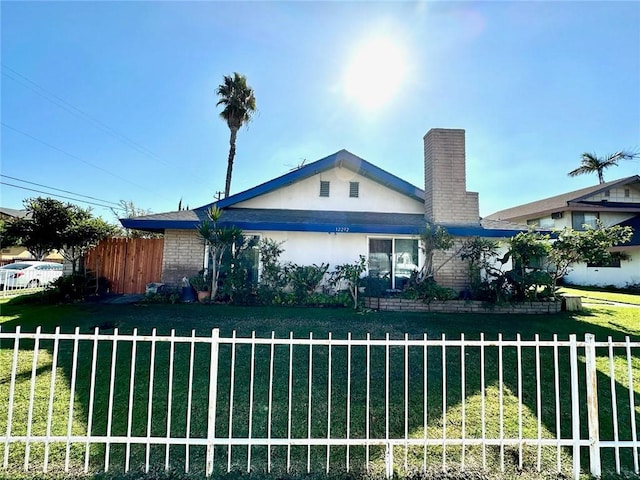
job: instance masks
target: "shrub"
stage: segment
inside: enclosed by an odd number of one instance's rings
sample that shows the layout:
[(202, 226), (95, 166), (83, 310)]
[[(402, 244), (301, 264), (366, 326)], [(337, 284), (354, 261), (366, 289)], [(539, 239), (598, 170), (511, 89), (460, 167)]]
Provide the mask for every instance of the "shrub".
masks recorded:
[(454, 290), (450, 288), (438, 285), (433, 278), (428, 278), (421, 280), (418, 277), (418, 272), (413, 272), (407, 284), (401, 295), (403, 298), (424, 300), (427, 303), (435, 300), (444, 301), (454, 299), (458, 297), (458, 293)]
[(367, 276), (362, 279), (361, 283), (364, 288), (364, 291), (363, 295), (369, 297), (379, 297), (383, 296), (386, 292), (389, 282), (388, 278), (382, 278), (374, 276)]
[(296, 299), (299, 303), (304, 304), (307, 297), (314, 293), (322, 281), (329, 267), (329, 263), (323, 263), (319, 266), (315, 264), (308, 266), (300, 266), (295, 264), (291, 264), (285, 267), (286, 277)]

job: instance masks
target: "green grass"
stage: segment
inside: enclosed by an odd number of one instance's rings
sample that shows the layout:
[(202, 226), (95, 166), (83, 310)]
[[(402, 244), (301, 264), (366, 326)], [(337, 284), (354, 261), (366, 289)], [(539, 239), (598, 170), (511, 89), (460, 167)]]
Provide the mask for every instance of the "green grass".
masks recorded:
[[(577, 312), (546, 316), (422, 314), (368, 312), (363, 314), (346, 309), (312, 309), (183, 305), (21, 305), (18, 299), (0, 302), (2, 330), (34, 331), (38, 324), (51, 333), (58, 325), (66, 333), (78, 326), (83, 333), (110, 322), (125, 334), (137, 327), (141, 333), (169, 334), (174, 328), (177, 335), (211, 335), (211, 328), (220, 328), (222, 336), (250, 336), (254, 330), (259, 337), (287, 337), (291, 330), (296, 337), (326, 338), (330, 331), (334, 338), (345, 338), (350, 331), (354, 338), (383, 338), (387, 332), (393, 338), (422, 338), (423, 332), (436, 339), (444, 332), (448, 338), (478, 338), (481, 331), (491, 340), (501, 333), (510, 340), (520, 333), (523, 339), (533, 339), (536, 333), (549, 340), (555, 332), (562, 340), (573, 334), (595, 333), (598, 340), (622, 340), (626, 334), (640, 339), (640, 325), (636, 308), (600, 306)], [(460, 436), (463, 416), (459, 350), (447, 350), (447, 397), (446, 424), (442, 407), (442, 355), (439, 347), (428, 349), (428, 438), (438, 438), (445, 427), (448, 437)], [(522, 407), (524, 435), (536, 437), (538, 420), (535, 392), (535, 371), (529, 367), (523, 371), (523, 406), (518, 402), (515, 349), (504, 349), (504, 415), (506, 435), (518, 435), (517, 411)], [(315, 347), (312, 376), (312, 436), (326, 436), (328, 349)], [(72, 341), (60, 342), (53, 408), (52, 433), (67, 432)], [(205, 436), (210, 352), (204, 344), (196, 347), (191, 436)], [(236, 374), (233, 423), (234, 437), (248, 434), (250, 346), (236, 347)], [(186, 390), (189, 359), (187, 344), (175, 346), (171, 435), (183, 435), (186, 430)], [(480, 404), (479, 349), (466, 349), (465, 427), (468, 435), (480, 437)], [(127, 426), (129, 375), (131, 344), (122, 343), (117, 353), (112, 434), (125, 434)], [(152, 418), (152, 435), (166, 435), (169, 346), (159, 345), (156, 352)], [(257, 383), (254, 389), (252, 436), (266, 435), (270, 347), (261, 345), (255, 349)], [(137, 363), (132, 431), (139, 436), (147, 431), (150, 345), (139, 343), (136, 355)], [(412, 437), (423, 438), (422, 382), (425, 376), (421, 349), (409, 349), (409, 432)], [(332, 348), (332, 418), (338, 422), (332, 427), (332, 437), (346, 434), (346, 348)], [(308, 348), (295, 348), (293, 434), (306, 437), (308, 405)], [(286, 433), (288, 346), (275, 347), (272, 429), (274, 437)], [(111, 343), (99, 343), (92, 433), (105, 434), (110, 373)], [(404, 435), (404, 376), (404, 352), (396, 346), (390, 350), (391, 436)], [(363, 436), (365, 428), (365, 392), (364, 347), (352, 347), (351, 436)], [(374, 437), (384, 436), (384, 347), (374, 347), (371, 353), (371, 432)], [(44, 432), (52, 363), (52, 342), (42, 342), (38, 358), (33, 433)], [(81, 344), (79, 357), (82, 374), (77, 379), (72, 422), (73, 432), (86, 432), (89, 406), (91, 344)], [(486, 349), (486, 400), (488, 434), (496, 434), (500, 417), (497, 349)], [(19, 357), (14, 418), (19, 428), (26, 428), (33, 353), (27, 348)], [(543, 397), (540, 435), (550, 438), (555, 430), (555, 408), (546, 392), (553, 389), (552, 351), (541, 349)], [(229, 409), (230, 346), (221, 345), (217, 432), (220, 437), (228, 434), (228, 424), (223, 414)], [(0, 347), (0, 432), (6, 431), (8, 387), (13, 346), (5, 340)], [(602, 356), (598, 361), (602, 436), (611, 436), (609, 363)], [(614, 371), (619, 412), (629, 412), (623, 352), (616, 352)], [(569, 434), (568, 371), (560, 371), (563, 437)], [(523, 450), (524, 478), (553, 477), (551, 473), (536, 474), (537, 449), (529, 447)], [(488, 476), (503, 477), (498, 469), (500, 449), (488, 448)], [(71, 446), (71, 470), (82, 470), (85, 450), (84, 444)], [(555, 469), (556, 449), (544, 448), (540, 455), (544, 473)], [(504, 449), (508, 475), (517, 476), (517, 447)], [(466, 467), (481, 468), (481, 449), (468, 447), (465, 451)], [(104, 464), (104, 447), (94, 446), (90, 452), (90, 468), (100, 470)], [(442, 447), (434, 446), (427, 450), (429, 467), (439, 469), (442, 463)], [(231, 465), (246, 470), (247, 448), (233, 448)], [(306, 447), (292, 448), (295, 470), (306, 469)], [(312, 469), (323, 470), (326, 448), (312, 447)], [(124, 447), (113, 446), (110, 469), (122, 471)], [(331, 447), (331, 467), (344, 468), (345, 448)], [(633, 357), (635, 405), (640, 405), (640, 363)], [(423, 450), (409, 447), (406, 451), (408, 465), (422, 466)], [(283, 470), (286, 460), (286, 447), (274, 447), (274, 469)], [(14, 470), (22, 467), (23, 449), (12, 445), (9, 456)], [(364, 468), (364, 449), (353, 446), (351, 468)], [(193, 448), (190, 457), (192, 469), (203, 468), (204, 449)], [(64, 454), (63, 445), (56, 445), (51, 454), (52, 466), (59, 471)], [(172, 447), (172, 467), (184, 468), (184, 448)], [(42, 445), (32, 445), (33, 468), (41, 467), (44, 451)], [(164, 447), (151, 447), (150, 456), (155, 465), (164, 465)], [(138, 468), (146, 453), (144, 448), (132, 447), (132, 468)], [(398, 471), (404, 468), (405, 448), (397, 447), (393, 453)], [(462, 456), (460, 447), (447, 446), (447, 457), (454, 465)], [(254, 466), (266, 460), (266, 449), (257, 447), (252, 453)], [(382, 469), (381, 450), (372, 447), (371, 459), (375, 468)], [(533, 350), (523, 350), (523, 364), (533, 365)], [(226, 447), (215, 451), (226, 467)], [(563, 465), (570, 467), (569, 452), (562, 451)], [(632, 463), (627, 451), (622, 457), (626, 469)], [(620, 437), (629, 436), (628, 424), (621, 427)], [(612, 469), (611, 451), (602, 453)], [(0, 459), (5, 452), (0, 444)]]
[(583, 298), (590, 302), (594, 301), (615, 302), (633, 305), (640, 305), (640, 294), (624, 293), (595, 290), (593, 288), (583, 287), (563, 287), (559, 290), (561, 294), (565, 294), (584, 297)]

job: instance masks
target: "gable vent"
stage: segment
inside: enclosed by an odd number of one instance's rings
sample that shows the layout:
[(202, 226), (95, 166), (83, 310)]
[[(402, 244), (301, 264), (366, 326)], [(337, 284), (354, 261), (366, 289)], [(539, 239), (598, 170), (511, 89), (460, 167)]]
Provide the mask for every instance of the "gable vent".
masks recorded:
[(358, 198), (359, 196), (359, 182), (350, 182), (349, 189), (349, 196), (352, 198)]
[(320, 181), (320, 197), (329, 197), (330, 195), (330, 182), (328, 181)]

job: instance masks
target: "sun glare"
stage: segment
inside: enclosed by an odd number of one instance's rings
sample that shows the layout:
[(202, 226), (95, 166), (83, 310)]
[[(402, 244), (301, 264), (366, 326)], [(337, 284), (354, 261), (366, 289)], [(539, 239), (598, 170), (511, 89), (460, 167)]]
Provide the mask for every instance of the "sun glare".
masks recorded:
[(366, 110), (377, 110), (389, 104), (397, 94), (404, 80), (406, 72), (406, 64), (405, 53), (399, 44), (387, 37), (376, 37), (368, 40), (361, 44), (354, 52), (347, 67), (344, 80), (344, 90), (347, 97)]

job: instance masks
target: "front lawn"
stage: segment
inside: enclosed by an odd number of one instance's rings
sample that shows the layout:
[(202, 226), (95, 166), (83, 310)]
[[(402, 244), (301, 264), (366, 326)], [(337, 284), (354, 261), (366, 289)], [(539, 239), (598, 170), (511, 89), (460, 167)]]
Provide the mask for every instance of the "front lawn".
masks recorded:
[[(555, 333), (562, 341), (575, 332), (580, 340), (585, 333), (594, 333), (598, 340), (640, 338), (639, 308), (600, 306), (577, 312), (538, 316), (474, 314), (420, 314), (381, 312), (355, 312), (349, 309), (320, 309), (228, 306), (220, 305), (111, 305), (89, 304), (45, 306), (20, 304), (20, 300), (0, 300), (2, 331), (12, 331), (20, 324), (22, 331), (34, 331), (37, 325), (52, 333), (57, 325), (70, 334), (76, 326), (88, 333), (98, 326), (111, 334), (116, 326), (122, 334), (138, 329), (139, 333), (167, 335), (174, 329), (177, 335), (210, 336), (212, 328), (220, 328), (222, 336), (255, 336), (285, 338), (292, 332), (295, 338), (327, 338), (366, 337), (381, 339), (389, 332), (390, 338), (421, 338), (424, 333), (434, 340), (444, 333), (448, 339), (477, 339), (483, 332), (487, 339), (496, 339), (500, 332), (506, 339), (515, 339), (518, 333), (526, 340), (552, 338)], [(426, 436), (434, 439), (442, 432), (444, 415), (449, 436), (459, 436), (463, 417), (466, 423), (467, 435), (479, 435), (480, 396), (479, 349), (467, 349), (465, 410), (462, 414), (459, 350), (446, 353), (447, 376), (446, 408), (444, 412), (441, 393), (443, 356), (436, 348), (428, 350), (429, 370), (424, 372), (420, 351), (410, 353), (409, 429), (411, 436), (422, 437), (423, 410), (414, 390), (419, 393), (424, 376), (429, 378), (429, 426)], [(305, 437), (308, 402), (308, 377), (313, 377), (313, 414), (325, 422), (313, 420), (312, 435), (326, 436), (327, 380), (326, 376), (327, 350), (314, 351), (314, 369), (311, 376), (305, 366), (296, 371), (293, 389), (295, 412), (293, 430)], [(522, 408), (524, 434), (535, 434), (537, 423), (534, 370), (524, 372), (523, 405), (518, 404), (515, 351), (505, 350), (503, 371), (505, 432), (510, 435), (518, 432), (518, 412)], [(92, 432), (103, 435), (106, 430), (111, 347), (107, 341), (99, 347)], [(153, 420), (153, 435), (166, 435), (167, 369), (170, 353), (166, 345), (156, 350)], [(65, 428), (70, 395), (71, 342), (61, 342), (53, 411), (55, 432), (58, 422)], [(506, 475), (521, 478), (554, 477), (556, 448), (544, 448), (540, 462), (546, 474), (535, 474), (537, 449), (524, 448), (524, 472), (517, 471), (518, 449), (508, 449)], [(192, 434), (205, 435), (208, 374), (208, 354), (205, 350), (195, 351), (198, 362), (194, 386)], [(114, 407), (112, 432), (126, 432), (128, 386), (132, 347), (118, 348), (115, 393), (124, 405)], [(248, 402), (248, 383), (240, 372), (249, 372), (248, 350), (239, 346), (234, 411), (234, 435), (246, 436), (249, 423)], [(185, 432), (185, 419), (178, 414), (184, 406), (189, 357), (186, 344), (176, 348), (174, 362), (176, 381), (173, 388), (174, 413), (170, 427), (173, 435)], [(136, 358), (141, 367), (137, 374), (133, 429), (140, 434), (146, 429), (150, 351), (140, 345)], [(89, 366), (90, 348), (81, 349), (79, 361), (84, 374), (78, 377), (72, 426), (74, 432), (86, 431), (90, 391)], [(499, 410), (498, 356), (495, 349), (486, 350), (486, 387), (487, 429), (496, 429)], [(384, 350), (372, 351), (372, 419), (372, 433), (383, 433), (384, 387), (379, 371), (384, 372)], [(27, 349), (21, 353), (13, 421), (20, 415), (27, 419), (33, 353)], [(333, 419), (344, 415), (347, 382), (336, 372), (345, 371), (346, 355), (336, 347), (333, 358), (334, 382), (331, 400)], [(6, 431), (8, 388), (13, 345), (5, 340), (0, 347), (0, 432)], [(52, 361), (52, 342), (42, 342), (35, 390), (42, 393), (42, 404), (35, 402), (34, 408), (46, 408)], [(363, 406), (354, 400), (363, 396), (363, 374), (355, 373), (352, 389), (351, 434), (356, 435), (364, 430)], [(286, 411), (288, 386), (275, 382), (272, 429), (281, 432), (287, 419)], [(265, 416), (256, 417), (268, 403), (268, 381), (255, 383), (254, 400), (254, 434), (266, 429)], [(601, 416), (610, 416), (608, 364), (604, 358), (598, 365), (602, 389)], [(541, 413), (541, 435), (548, 438), (555, 429), (555, 413), (545, 393), (545, 403)], [(543, 391), (554, 390), (551, 351), (541, 354)], [(256, 375), (268, 379), (270, 354), (267, 348), (256, 347)], [(391, 376), (390, 402), (404, 406), (404, 376)], [(422, 465), (422, 451), (400, 449), (393, 454), (399, 467), (405, 455), (412, 464)], [(390, 431), (400, 435), (405, 427), (403, 409), (391, 411)], [(500, 477), (498, 449), (491, 448), (488, 457), (488, 477)], [(288, 371), (288, 356), (284, 346), (276, 348), (275, 373)], [(403, 352), (391, 349), (390, 372), (405, 371)], [(247, 458), (246, 449), (235, 447), (232, 454), (232, 466), (246, 470)], [(325, 447), (313, 447), (312, 466), (315, 471), (321, 470), (325, 457)], [(429, 448), (428, 464), (437, 470), (442, 464), (442, 448)], [(229, 400), (229, 376), (222, 378), (219, 400), (223, 411)], [(72, 465), (81, 469), (85, 451), (83, 445), (73, 445)], [(105, 448), (91, 448), (91, 467), (101, 469)], [(466, 447), (467, 467), (478, 468), (479, 448)], [(122, 469), (123, 448), (113, 446), (111, 469)], [(344, 466), (344, 447), (332, 447), (331, 463)], [(634, 392), (640, 395), (640, 363), (634, 357)], [(229, 372), (229, 347), (221, 348), (221, 372)], [(164, 465), (164, 448), (151, 449), (151, 457), (156, 465)], [(191, 460), (193, 469), (201, 468), (203, 451), (194, 448)], [(21, 448), (11, 447), (11, 464), (20, 466)], [(285, 451), (275, 453), (275, 467), (282, 468), (286, 459)], [(564, 393), (561, 402), (564, 421), (571, 399)], [(602, 436), (612, 436), (611, 421), (602, 423)], [(449, 447), (446, 455), (459, 460), (461, 448)], [(294, 459), (302, 457), (299, 469), (304, 469), (305, 451), (293, 452)], [(42, 458), (42, 446), (32, 445), (34, 459)], [(614, 466), (609, 452), (603, 452), (609, 472)], [(39, 418), (35, 418), (34, 432), (47, 428)], [(623, 413), (626, 399), (619, 392), (618, 409)], [(362, 467), (363, 452), (357, 453), (354, 468)], [(562, 451), (563, 464), (570, 468), (569, 452)], [(229, 426), (219, 422), (218, 432), (226, 436)], [(560, 385), (568, 383), (568, 371), (561, 371)], [(145, 453), (142, 449), (133, 455), (137, 466)], [(374, 463), (380, 461), (381, 451), (371, 450)], [(631, 465), (630, 454), (622, 455), (625, 469)], [(617, 388), (624, 392), (624, 380), (616, 375)], [(628, 424), (619, 431), (621, 437), (629, 436)], [(531, 366), (533, 351), (522, 352)], [(353, 348), (353, 358), (362, 357), (363, 351)], [(616, 358), (616, 369), (624, 364), (622, 356)], [(264, 459), (264, 452), (256, 448), (255, 457)], [(225, 456), (227, 450), (220, 447), (215, 454)], [(171, 464), (180, 469), (184, 459)], [(305, 351), (296, 354), (305, 362)], [(562, 425), (563, 436), (571, 426)], [(62, 452), (52, 452), (53, 458), (59, 458)]]
[(588, 302), (595, 300), (609, 302), (615, 302), (632, 305), (640, 305), (640, 294), (627, 293), (603, 291), (587, 287), (582, 287), (572, 286), (570, 287), (563, 287), (560, 289), (560, 293), (569, 295), (580, 296)]

